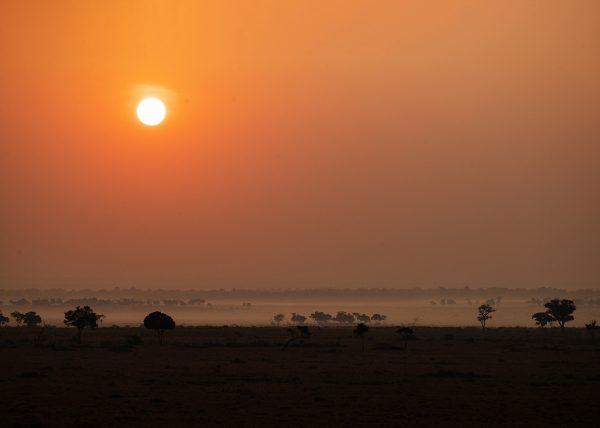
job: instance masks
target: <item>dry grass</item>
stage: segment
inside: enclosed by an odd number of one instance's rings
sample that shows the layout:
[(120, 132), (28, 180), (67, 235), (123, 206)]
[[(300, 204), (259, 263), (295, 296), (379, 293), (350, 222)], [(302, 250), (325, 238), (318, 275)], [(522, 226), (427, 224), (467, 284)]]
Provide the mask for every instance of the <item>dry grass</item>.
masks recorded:
[(488, 330), (485, 334), (474, 328), (414, 328), (418, 339), (409, 343), (406, 351), (392, 328), (370, 328), (365, 353), (360, 352), (360, 340), (352, 335), (352, 327), (313, 329), (313, 338), (280, 351), (288, 336), (285, 328), (200, 327), (180, 328), (165, 334), (166, 343), (160, 347), (153, 333), (136, 328), (106, 328), (84, 332), (82, 346), (71, 341), (75, 331), (62, 328), (39, 330), (8, 328), (0, 329), (0, 412), (4, 426), (118, 427), (175, 426), (178, 422), (191, 426), (424, 426), (594, 426), (599, 403), (600, 350), (581, 329), (570, 329), (562, 336), (559, 331), (518, 328)]

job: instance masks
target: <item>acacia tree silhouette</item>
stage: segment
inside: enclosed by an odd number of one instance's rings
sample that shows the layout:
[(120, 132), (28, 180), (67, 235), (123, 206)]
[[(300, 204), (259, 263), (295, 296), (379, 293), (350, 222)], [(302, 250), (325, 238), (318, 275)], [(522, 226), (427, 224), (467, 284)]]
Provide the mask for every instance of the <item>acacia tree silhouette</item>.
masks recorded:
[(171, 330), (175, 328), (175, 323), (173, 319), (168, 315), (159, 311), (155, 311), (147, 315), (144, 320), (144, 326), (148, 329), (152, 330), (156, 330), (158, 339), (161, 346), (163, 342), (163, 335), (165, 330)]
[(489, 304), (483, 304), (479, 306), (478, 310), (478, 314), (477, 318), (480, 322), (482, 326), (483, 331), (485, 331), (486, 325), (487, 320), (491, 319), (492, 317), (491, 313), (495, 312), (497, 310), (494, 308)]
[(537, 312), (532, 315), (532, 319), (534, 319), (536, 324), (543, 328), (548, 324), (553, 322), (554, 318), (547, 312)]
[(288, 331), (291, 335), (291, 338), (287, 340), (282, 348), (282, 351), (286, 349), (291, 343), (297, 340), (302, 340), (310, 338), (311, 334), (308, 326), (300, 325), (295, 328), (289, 328)]
[(32, 312), (27, 312), (23, 317), (23, 321), (27, 326), (28, 327), (34, 327), (37, 325), (42, 323), (42, 320), (40, 316), (35, 312), (31, 311)]
[(88, 328), (93, 329), (97, 328), (99, 319), (104, 318), (104, 316), (97, 314), (88, 306), (82, 307), (78, 306), (73, 310), (66, 311), (64, 323), (69, 326), (73, 326), (77, 328), (77, 342), (81, 344), (81, 338), (82, 330), (87, 327)]
[(552, 299), (544, 305), (547, 309), (547, 313), (551, 316), (553, 321), (556, 321), (559, 325), (562, 331), (564, 332), (565, 324), (566, 322), (574, 320), (573, 312), (576, 310), (576, 305), (572, 300), (566, 299)]
[(0, 310), (0, 327), (5, 325), (6, 324), (10, 321), (8, 317), (4, 316), (2, 312)]
[(363, 323), (359, 323), (354, 330), (353, 333), (359, 337), (360, 337), (361, 341), (361, 351), (364, 352), (365, 348), (365, 336), (369, 329), (367, 325)]

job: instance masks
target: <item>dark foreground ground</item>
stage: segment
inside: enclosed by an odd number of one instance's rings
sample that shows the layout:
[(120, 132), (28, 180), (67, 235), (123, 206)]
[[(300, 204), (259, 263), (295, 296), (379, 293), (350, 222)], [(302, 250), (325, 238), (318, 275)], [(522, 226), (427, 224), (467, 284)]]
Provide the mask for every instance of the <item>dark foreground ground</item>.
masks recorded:
[(563, 336), (559, 331), (517, 328), (488, 330), (485, 334), (475, 328), (415, 328), (418, 340), (410, 342), (406, 351), (392, 328), (370, 327), (364, 354), (360, 349), (360, 340), (352, 335), (352, 328), (313, 329), (313, 338), (282, 351), (281, 346), (289, 336), (285, 328), (178, 328), (165, 335), (166, 344), (159, 346), (153, 333), (135, 328), (106, 328), (84, 332), (83, 344), (78, 346), (70, 340), (75, 332), (66, 328), (38, 330), (23, 328), (0, 328), (0, 423), (1, 427), (32, 426), (90, 427), (303, 426), (408, 426), (469, 427), (600, 426), (600, 345), (594, 345), (584, 330), (568, 329)]

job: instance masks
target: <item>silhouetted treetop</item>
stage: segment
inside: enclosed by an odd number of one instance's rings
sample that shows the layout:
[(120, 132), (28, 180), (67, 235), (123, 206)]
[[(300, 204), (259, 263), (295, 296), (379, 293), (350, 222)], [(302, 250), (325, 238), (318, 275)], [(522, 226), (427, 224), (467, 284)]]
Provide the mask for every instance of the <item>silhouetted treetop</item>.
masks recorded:
[(315, 322), (320, 323), (325, 323), (331, 320), (332, 316), (329, 314), (320, 311), (316, 311), (310, 315), (310, 319), (311, 317)]
[(576, 310), (576, 305), (572, 300), (566, 299), (552, 299), (544, 305), (547, 309), (547, 313), (557, 322), (563, 330), (566, 322), (574, 320), (573, 312)]
[(491, 319), (492, 317), (492, 313), (496, 311), (496, 309), (491, 306), (492, 305), (486, 303), (479, 306), (478, 310), (478, 314), (477, 318), (480, 322), (482, 326), (482, 329), (485, 330), (487, 320)]
[(292, 313), (291, 321), (295, 323), (303, 324), (306, 320), (307, 319), (306, 316), (300, 314), (294, 313)]
[(147, 315), (144, 319), (144, 325), (147, 329), (156, 330), (170, 330), (175, 328), (175, 323), (172, 317), (164, 313), (156, 311)]
[(353, 314), (343, 311), (338, 311), (335, 317), (332, 318), (333, 321), (341, 323), (352, 323), (355, 321), (355, 317)]
[(98, 321), (104, 318), (104, 316), (97, 314), (88, 306), (81, 307), (77, 306), (74, 310), (70, 310), (65, 313), (64, 325), (76, 327), (78, 332), (77, 340), (80, 344), (81, 338), (81, 333), (84, 328), (96, 329), (98, 325)]
[(42, 323), (42, 320), (40, 316), (35, 312), (31, 311), (24, 314), (23, 321), (28, 327), (33, 327), (37, 325)]
[(532, 315), (532, 319), (534, 319), (536, 324), (543, 328), (548, 324), (553, 322), (555, 321), (553, 317), (547, 312), (537, 312)]

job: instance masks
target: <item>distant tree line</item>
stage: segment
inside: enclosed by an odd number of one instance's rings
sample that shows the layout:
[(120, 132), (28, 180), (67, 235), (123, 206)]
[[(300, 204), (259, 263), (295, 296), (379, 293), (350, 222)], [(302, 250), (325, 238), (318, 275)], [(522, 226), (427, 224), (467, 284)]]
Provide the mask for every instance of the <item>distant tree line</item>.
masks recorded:
[[(376, 313), (370, 316), (366, 314), (357, 312), (352, 313), (344, 311), (339, 311), (334, 315), (320, 311), (315, 311), (308, 317), (316, 323), (321, 325), (326, 324), (351, 324), (357, 322), (366, 323), (373, 322), (380, 323), (386, 320), (387, 316), (382, 314)], [(299, 324), (304, 324), (307, 320), (306, 316), (296, 313), (292, 313), (290, 320), (292, 323)], [(285, 314), (279, 313), (274, 315), (273, 322), (278, 325), (285, 321)]]
[[(117, 287), (102, 289), (50, 289), (0, 290), (0, 300), (10, 300), (17, 302), (22, 298), (29, 302), (36, 301), (42, 305), (46, 299), (50, 304), (63, 304), (57, 302), (60, 298), (64, 301), (73, 300), (73, 305), (77, 299), (89, 299), (93, 295), (100, 301), (124, 301), (128, 299), (139, 302), (172, 300), (186, 302), (188, 305), (190, 300), (199, 299), (207, 301), (216, 300), (233, 300), (243, 302), (256, 300), (267, 301), (295, 300), (302, 299), (338, 300), (341, 298), (365, 301), (380, 301), (416, 299), (427, 301), (445, 299), (447, 305), (449, 299), (457, 302), (476, 301), (483, 303), (498, 296), (515, 300), (540, 299), (541, 296), (569, 296), (577, 305), (588, 304), (600, 304), (600, 290), (589, 289), (569, 290), (549, 287), (529, 288), (485, 287), (459, 287), (416, 288), (402, 289), (374, 287), (354, 288), (284, 289), (278, 290), (232, 289), (195, 290), (124, 288)], [(95, 304), (90, 301), (82, 302), (78, 304)]]

